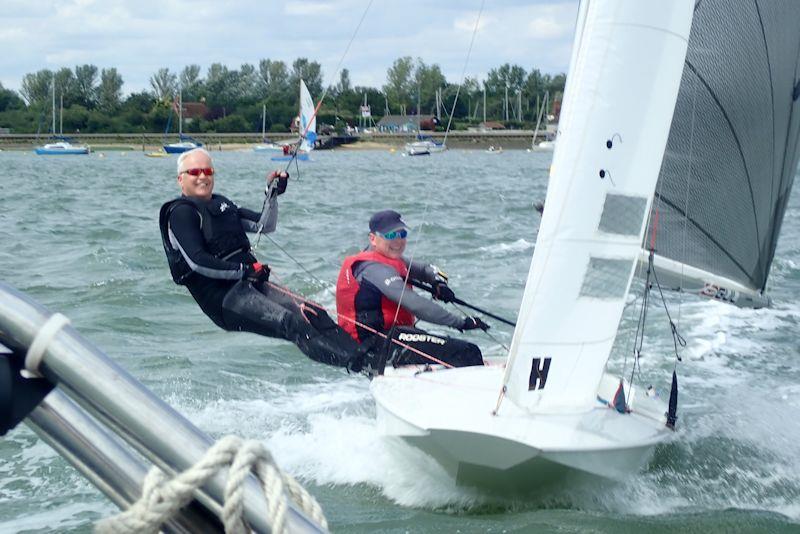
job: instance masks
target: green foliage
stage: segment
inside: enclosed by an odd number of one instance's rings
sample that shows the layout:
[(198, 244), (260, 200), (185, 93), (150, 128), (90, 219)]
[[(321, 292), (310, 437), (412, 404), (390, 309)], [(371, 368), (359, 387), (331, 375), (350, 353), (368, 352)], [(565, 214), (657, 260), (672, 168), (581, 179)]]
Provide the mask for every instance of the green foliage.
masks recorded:
[(295, 99), (299, 100), (299, 88), (301, 79), (304, 81), (313, 99), (316, 100), (322, 96), (322, 89), (323, 85), (322, 81), (321, 66), (317, 61), (310, 61), (306, 58), (299, 58), (292, 63), (292, 71), (289, 82), (290, 87), (295, 89)]
[(12, 90), (4, 88), (0, 82), (0, 112), (11, 110), (20, 110), (25, 108), (25, 102)]
[(229, 133), (246, 132), (251, 129), (242, 115), (230, 115), (228, 116), (214, 121), (212, 125), (213, 131), (220, 133)]
[(101, 81), (97, 92), (98, 96), (98, 105), (99, 109), (107, 113), (113, 113), (117, 111), (121, 103), (121, 99), (123, 80), (115, 68), (101, 70)]
[(177, 95), (178, 88), (177, 75), (173, 73), (172, 74), (168, 68), (161, 68), (150, 79), (150, 83), (157, 100), (170, 101)]
[[(24, 75), (19, 95), (0, 86), (0, 125), (19, 133), (47, 133), (51, 128), (53, 86), (57, 105), (63, 96), (65, 132), (139, 132), (160, 133), (165, 131), (171, 114), (170, 134), (177, 134), (177, 120), (171, 108), (180, 88), (184, 102), (201, 102), (208, 108), (205, 117), (185, 122), (184, 129), (187, 133), (216, 132), (261, 132), (261, 106), (266, 105), (266, 128), (270, 133), (285, 132), (298, 113), (299, 79), (305, 80), (313, 99), (318, 102), (323, 92), (322, 68), (318, 62), (301, 57), (293, 61), (290, 69), (284, 61), (262, 59), (255, 65), (243, 64), (236, 70), (219, 63), (212, 64), (203, 78), (199, 64), (187, 65), (178, 74), (167, 68), (158, 69), (150, 78), (151, 89), (122, 97), (122, 77), (115, 68), (101, 69), (89, 64), (52, 71), (45, 69)], [(448, 82), (437, 64), (426, 65), (420, 58), (406, 57), (397, 58), (388, 70), (385, 84), (380, 88), (352, 86), (350, 72), (343, 68), (319, 111), (318, 124), (330, 124), (343, 131), (346, 124), (357, 124), (365, 97), (376, 123), (388, 108), (390, 114), (416, 113), (418, 99), (422, 114), (436, 113), (436, 92), (442, 95), (442, 119), (445, 124), (452, 109), (454, 117), (453, 129), (464, 129), (483, 120), (485, 87), (487, 120), (501, 120), (504, 114), (506, 85), (509, 93), (509, 108), (517, 109), (517, 91), (521, 91), (522, 121), (506, 123), (508, 127), (529, 127), (546, 93), (550, 95), (547, 112), (552, 112), (553, 100), (560, 100), (565, 84), (565, 74), (547, 75), (534, 68), (529, 72), (519, 65), (504, 64), (488, 73), (485, 83), (468, 77), (458, 92), (458, 84)], [(509, 115), (519, 120), (517, 111)]]
[(43, 109), (51, 101), (51, 91), (53, 80), (53, 72), (47, 69), (43, 69), (34, 73), (29, 73), (24, 76), (21, 85), (20, 93), (29, 106), (36, 107)]
[(98, 99), (98, 90), (97, 83), (98, 69), (95, 65), (87, 64), (75, 67), (75, 94), (77, 103), (88, 109), (95, 109)]
[(383, 91), (387, 96), (389, 100), (396, 107), (389, 112), (396, 114), (403, 108), (411, 109), (412, 99), (412, 94), (416, 96), (416, 89), (413, 77), (413, 59), (409, 56), (398, 58), (387, 71), (387, 82), (383, 87)]

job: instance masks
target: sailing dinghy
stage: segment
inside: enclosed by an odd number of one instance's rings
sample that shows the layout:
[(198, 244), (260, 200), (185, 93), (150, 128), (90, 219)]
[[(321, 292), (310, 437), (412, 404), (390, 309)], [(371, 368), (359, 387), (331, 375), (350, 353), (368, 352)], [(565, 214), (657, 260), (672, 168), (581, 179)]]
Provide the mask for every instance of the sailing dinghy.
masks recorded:
[(285, 151), (283, 156), (276, 156), (271, 158), (272, 161), (290, 161), (293, 159), (304, 161), (309, 161), (309, 154), (314, 148), (317, 137), (316, 128), (316, 118), (315, 107), (309, 91), (302, 78), (300, 81), (300, 111), (297, 124), (300, 135), (300, 140), (299, 145), (296, 149), (297, 153), (293, 155), (291, 151), (296, 148), (290, 146), (289, 155)]
[[(692, 20), (693, 0), (602, 0), (581, 2), (576, 33), (544, 213), (506, 366), (447, 368), (424, 373), (414, 368), (389, 369), (371, 382), (381, 432), (401, 438), (430, 454), (454, 476), (458, 484), (532, 489), (576, 473), (617, 479), (640, 469), (650, 458), (653, 448), (672, 433), (666, 425), (667, 405), (605, 371), (639, 253), (677, 98)], [(626, 140), (609, 149), (606, 142), (616, 134)]]
[[(581, 2), (562, 115), (543, 217), (507, 365), (421, 372), (411, 368), (391, 369), (371, 382), (381, 429), (427, 451), (462, 484), (532, 489), (579, 474), (620, 479), (645, 465), (655, 445), (668, 437), (676, 416), (671, 391), (670, 406), (605, 371), (638, 253), (645, 267), (638, 269), (645, 278), (644, 292), (653, 287), (689, 292), (739, 306), (759, 307), (770, 304), (764, 290), (797, 166), (800, 131), (800, 34), (793, 30), (800, 24), (800, 3), (789, 2), (680, 1), (597, 0)], [(644, 240), (645, 218), (650, 227)]]

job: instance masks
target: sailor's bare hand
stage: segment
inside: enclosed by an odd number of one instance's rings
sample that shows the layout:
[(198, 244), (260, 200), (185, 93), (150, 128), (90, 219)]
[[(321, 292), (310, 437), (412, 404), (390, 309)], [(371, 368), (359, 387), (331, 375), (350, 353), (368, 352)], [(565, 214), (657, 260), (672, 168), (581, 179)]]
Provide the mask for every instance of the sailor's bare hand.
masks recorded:
[(267, 180), (268, 184), (270, 184), (277, 178), (288, 178), (289, 176), (288, 172), (284, 171), (280, 171), (276, 170), (271, 172), (267, 175)]

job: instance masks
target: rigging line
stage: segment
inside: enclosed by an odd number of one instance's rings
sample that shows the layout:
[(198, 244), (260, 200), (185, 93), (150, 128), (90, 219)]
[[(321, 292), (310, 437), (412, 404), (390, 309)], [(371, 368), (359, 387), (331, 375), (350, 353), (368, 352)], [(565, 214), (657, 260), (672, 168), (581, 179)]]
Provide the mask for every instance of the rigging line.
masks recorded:
[[(770, 210), (774, 211), (775, 165), (776, 130), (775, 115), (776, 117), (775, 102), (775, 92), (774, 81), (772, 73), (772, 64), (770, 60), (769, 47), (763, 20), (758, 2), (754, 2), (754, 6), (758, 17), (766, 59), (766, 65), (770, 87), (771, 107), (772, 113), (771, 117), (772, 121), (772, 156), (770, 160), (771, 171), (770, 176)], [(763, 258), (765, 265), (761, 266), (764, 272), (765, 284), (768, 273), (767, 265), (769, 261), (767, 254), (759, 254), (759, 264)], [(775, 232), (769, 232), (770, 240), (773, 236)], [(763, 245), (759, 241), (759, 250)]]
[[(430, 204), (431, 198), (429, 195), (426, 199), (423, 212), (422, 221), (418, 226), (419, 230), (410, 249), (410, 254), (409, 265), (413, 260), (416, 248), (420, 240), (422, 233), (422, 225), (425, 223)], [(479, 21), (486, 0), (482, 0), (481, 7), (477, 18), (464, 67), (462, 74), (462, 84), (463, 79), (474, 42), (475, 36), (477, 32)], [(392, 325), (393, 328), (399, 315), (400, 308), (405, 291), (408, 284), (408, 280), (410, 273), (410, 268), (406, 275), (400, 297), (398, 301), (398, 305)], [(445, 135), (444, 141), (445, 145), (450, 126), (450, 121), (448, 121), (448, 126)], [(453, 113), (456, 102), (454, 100), (453, 109)], [(458, 95), (457, 90), (456, 100)], [(451, 118), (452, 121), (452, 113)]]
[[(630, 383), (632, 384), (638, 355), (641, 351), (640, 336), (640, 331), (643, 339), (643, 334), (646, 321), (646, 312), (649, 301), (648, 297), (650, 289), (650, 282), (649, 284), (651, 262), (648, 262), (648, 266), (644, 283), (642, 295), (642, 299), (637, 320), (632, 350), (634, 360), (632, 367)], [(626, 374), (628, 353), (626, 349), (623, 365), (622, 375)], [(652, 250), (650, 257), (652, 259)]]
[(675, 366), (677, 366), (677, 362), (682, 361), (679, 351), (678, 346), (682, 348), (686, 348), (686, 341), (680, 334), (674, 321), (673, 321), (670, 313), (659, 281), (657, 275), (656, 269), (653, 267), (653, 276), (655, 281), (666, 313), (670, 324), (676, 359)]
[[(684, 204), (684, 213), (688, 214), (689, 208), (689, 204), (690, 192), (693, 175), (693, 171), (692, 162), (693, 164), (694, 143), (696, 128), (697, 87), (697, 83), (694, 83), (692, 93), (692, 111), (690, 132), (689, 139), (688, 164), (688, 171)], [(685, 217), (683, 221), (682, 248), (682, 258), (687, 258), (688, 226), (688, 217)], [(681, 289), (678, 296), (678, 321), (679, 325), (682, 315), (684, 270), (682, 266), (681, 269), (679, 282)]]
[[(430, 360), (435, 363), (443, 365), (449, 368), (453, 366), (409, 345), (388, 337), (385, 334), (355, 320), (346, 316), (341, 316), (346, 320), (353, 322), (354, 324), (386, 339), (388, 339), (393, 343)], [(307, 269), (296, 259), (275, 241), (271, 236), (267, 235), (267, 238), (311, 277), (322, 285), (322, 290), (330, 290), (327, 284)], [(275, 284), (268, 282), (269, 285), (279, 291), (283, 292), (297, 300), (307, 303), (322, 309), (328, 312), (326, 307), (307, 298)], [(397, 313), (394, 320), (396, 323)], [(391, 327), (394, 328), (394, 321)], [(398, 301), (398, 310), (400, 305)], [(337, 318), (340, 315), (336, 313)]]
[[(269, 201), (273, 194), (278, 182), (279, 177), (276, 177), (273, 181), (269, 183), (262, 206), (262, 215)], [(251, 248), (255, 250), (258, 248), (262, 234), (263, 225), (259, 225), (257, 229), (257, 233), (255, 245)], [(296, 163), (296, 181), (297, 179), (299, 182), (300, 174), (299, 164)], [(288, 172), (284, 171), (287, 175), (287, 181), (288, 179)]]
[(270, 242), (274, 245), (296, 264), (306, 273), (310, 276), (316, 281), (322, 285), (323, 289), (327, 289), (329, 285), (319, 278), (306, 268), (300, 261), (295, 258), (284, 248), (279, 244), (270, 236), (266, 235)]
[[(510, 350), (505, 344), (488, 332), (488, 330), (482, 330), (483, 333), (493, 341), (502, 347), (506, 351)], [(453, 302), (453, 306), (457, 309), (467, 318), (468, 315), (464, 310), (454, 303)]]
[[(787, 122), (786, 138), (784, 142), (778, 198), (776, 203), (771, 204), (772, 210), (772, 220), (767, 260), (765, 267), (765, 279), (760, 289), (763, 293), (766, 289), (767, 279), (774, 257), (779, 232), (781, 224), (774, 221), (778, 220), (782, 221), (789, 195), (785, 194), (787, 181), (790, 185), (794, 176), (794, 169), (796, 165), (796, 160), (789, 159), (789, 165), (787, 165), (787, 157), (796, 153), (789, 148), (797, 145), (797, 135), (792, 139), (792, 132), (797, 99), (800, 86), (800, 80), (798, 80), (798, 69), (800, 69), (800, 45), (795, 52), (797, 58), (792, 78), (794, 87), (789, 105), (789, 115)], [(780, 213), (780, 217), (775, 216)]]
[[(391, 338), (384, 333), (377, 330), (350, 317), (336, 313), (336, 316), (353, 323), (355, 325), (416, 354), (428, 359), (447, 368), (453, 368), (454, 366), (437, 358), (401, 341)], [(267, 283), (270, 287), (289, 296), (294, 300), (310, 305), (328, 312), (326, 307), (286, 288), (268, 281)]]
[[(653, 266), (654, 251), (651, 249), (648, 259), (648, 264), (639, 317), (637, 323), (637, 327), (633, 350), (633, 362), (631, 372), (630, 384), (633, 384), (634, 377), (638, 367), (641, 380), (641, 369), (640, 365), (641, 351), (643, 347), (647, 317), (647, 313), (649, 308), (649, 297), (651, 290), (651, 286), (650, 277), (652, 272)], [(627, 352), (626, 350), (625, 367), (627, 366)]]
[(482, 0), (473, 31), (470, 43), (462, 71), (461, 77), (449, 116), (443, 142), (445, 146), (452, 122), (455, 109), (463, 82), (465, 77), (465, 73), (468, 65), (471, 54), (482, 14), (485, 4), (485, 0)]
[[(369, 1), (347, 45), (334, 70), (334, 77), (338, 74), (341, 66), (352, 45), (365, 18), (374, 0), (369, 0)], [(325, 88), (319, 102), (316, 107), (313, 114), (300, 138), (305, 138), (312, 121), (316, 116), (327, 94), (330, 86)], [(290, 167), (292, 162), (296, 159), (297, 148), (292, 156), (292, 158), (287, 165), (286, 170)]]
[[(270, 236), (265, 235), (272, 243), (313, 279), (319, 283), (324, 291), (330, 291), (329, 285), (308, 270), (300, 261), (295, 258)], [(389, 340), (396, 344), (428, 359), (449, 368), (453, 366), (437, 359), (429, 354), (394, 339)], [(295, 298), (321, 308), (327, 311), (327, 308), (304, 297), (289, 291), (276, 285), (275, 288)], [(344, 319), (352, 322), (358, 326), (379, 335), (385, 339), (389, 339), (386, 335), (355, 320), (343, 315)], [(398, 309), (395, 314), (391, 328), (395, 327), (406, 285), (405, 284), (398, 302)], [(410, 268), (406, 276), (405, 282), (407, 282), (410, 274)], [(417, 240), (422, 233), (420, 224), (420, 230), (418, 233)], [(413, 261), (413, 254), (410, 260)]]
[(430, 200), (430, 196), (426, 201), (423, 211), (422, 220), (418, 226), (418, 230), (414, 238), (410, 251), (409, 263), (400, 296), (397, 302), (397, 308), (390, 328), (394, 328), (396, 325), (406, 288), (409, 287), (409, 281), (411, 270), (411, 265), (414, 259), (416, 248), (420, 241), (423, 232), (422, 228), (427, 216)]

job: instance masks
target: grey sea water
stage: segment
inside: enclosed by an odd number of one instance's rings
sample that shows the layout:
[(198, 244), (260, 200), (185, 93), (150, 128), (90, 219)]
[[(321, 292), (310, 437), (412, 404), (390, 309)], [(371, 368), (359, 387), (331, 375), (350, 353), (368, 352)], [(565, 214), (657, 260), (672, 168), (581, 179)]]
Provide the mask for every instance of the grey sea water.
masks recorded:
[[(65, 313), (82, 334), (200, 427), (216, 437), (232, 434), (264, 441), (283, 468), (299, 478), (322, 504), (334, 532), (800, 532), (800, 365), (797, 342), (800, 307), (800, 209), (796, 192), (790, 202), (770, 280), (774, 308), (754, 312), (671, 294), (667, 301), (687, 344), (678, 370), (680, 386), (679, 426), (673, 441), (660, 447), (648, 469), (624, 482), (565, 491), (534, 499), (505, 499), (453, 486), (442, 470), (418, 451), (378, 436), (367, 380), (311, 361), (286, 342), (219, 330), (200, 311), (186, 291), (171, 282), (159, 238), (157, 219), (160, 203), (177, 194), (174, 158), (152, 159), (135, 152), (47, 158), (19, 152), (1, 152), (0, 157), (0, 278), (55, 311)], [(393, 207), (412, 225), (408, 253), (446, 268), (459, 297), (514, 319), (520, 301), (539, 223), (531, 203), (544, 198), (550, 154), (514, 152), (453, 151), (430, 157), (410, 159), (388, 151), (321, 151), (292, 174), (288, 191), (281, 199), (278, 232), (258, 244), (257, 255), (272, 266), (274, 278), (330, 307), (340, 260), (366, 244), (366, 221), (373, 211)], [(88, 532), (95, 521), (117, 509), (27, 428), (22, 425), (0, 440), (0, 532)], [(217, 191), (248, 207), (261, 207), (265, 172), (276, 167), (265, 155), (248, 152), (216, 152)], [(652, 307), (640, 378), (666, 395), (675, 358), (664, 312)], [(469, 335), (489, 355), (502, 356), (512, 331), (490, 320), (492, 337)], [(635, 321), (627, 314), (610, 366), (630, 372), (629, 350)]]

